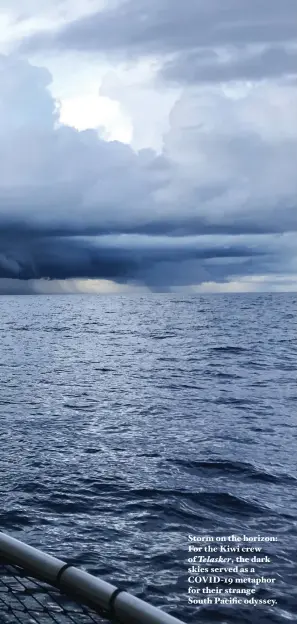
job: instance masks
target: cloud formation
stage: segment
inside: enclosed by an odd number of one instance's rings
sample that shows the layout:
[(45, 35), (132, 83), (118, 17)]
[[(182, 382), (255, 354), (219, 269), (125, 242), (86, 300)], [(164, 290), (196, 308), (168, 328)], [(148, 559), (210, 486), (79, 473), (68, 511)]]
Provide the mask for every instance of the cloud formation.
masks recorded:
[(90, 14), (75, 19), (55, 30), (45, 33), (35, 34), (22, 43), (23, 50), (55, 49), (97, 53), (123, 61), (147, 56), (158, 60), (163, 78), (183, 82), (205, 82), (239, 80), (244, 79), (252, 80), (296, 74), (296, 35), (297, 7), (295, 0), (266, 0), (249, 2), (245, 0), (189, 0), (183, 3), (178, 0), (121, 0), (117, 2), (108, 2)]
[(162, 66), (161, 73), (162, 78), (170, 82), (181, 84), (210, 83), (238, 81), (257, 81), (265, 79), (277, 78), (288, 75), (297, 75), (297, 48), (288, 46), (274, 45), (272, 46), (263, 46), (244, 49), (230, 49), (223, 54), (222, 51), (208, 51), (195, 49), (176, 54)]
[(93, 129), (81, 132), (59, 123), (59, 105), (49, 92), (51, 73), (13, 55), (0, 58), (1, 88), (0, 111), (0, 289), (29, 292), (39, 280), (79, 280), (84, 279), (109, 280), (119, 284), (143, 284), (154, 290), (211, 282), (218, 283), (247, 276), (284, 274), (297, 275), (296, 249), (297, 213), (296, 209), (297, 89), (292, 80), (268, 84), (243, 85), (238, 92), (223, 90), (213, 83), (207, 87), (194, 86), (185, 90), (171, 111), (169, 130), (163, 140), (162, 153), (157, 154), (152, 150), (133, 151), (131, 147), (117, 142), (105, 142)]

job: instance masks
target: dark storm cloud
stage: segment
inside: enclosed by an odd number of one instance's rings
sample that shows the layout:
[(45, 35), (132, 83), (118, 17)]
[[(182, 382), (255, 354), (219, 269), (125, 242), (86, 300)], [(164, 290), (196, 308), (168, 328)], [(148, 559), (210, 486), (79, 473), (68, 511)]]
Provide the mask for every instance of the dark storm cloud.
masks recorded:
[(111, 280), (121, 284), (140, 283), (155, 289), (168, 288), (172, 285), (198, 284), (204, 281), (223, 281), (235, 276), (293, 271), (296, 253), (294, 233), (297, 229), (296, 196), (296, 162), (297, 128), (295, 111), (296, 91), (292, 85), (283, 86), (281, 93), (260, 86), (235, 100), (215, 89), (186, 93), (177, 101), (171, 114), (169, 131), (164, 138), (163, 152), (159, 156), (152, 150), (133, 151), (130, 146), (102, 140), (94, 130), (80, 132), (57, 123), (56, 104), (47, 87), (50, 74), (14, 58), (0, 57), (1, 82), (0, 169), (0, 286), (11, 291), (13, 278), (18, 289), (29, 293), (36, 281), (44, 279), (57, 280), (93, 278)]
[(53, 237), (49, 238), (43, 237), (32, 239), (28, 238), (22, 242), (12, 239), (8, 241), (0, 241), (0, 247), (2, 251), (0, 258), (0, 277), (7, 278), (14, 277), (25, 280), (45, 278), (54, 279), (83, 278), (99, 278), (114, 279), (120, 281), (132, 272), (133, 258), (125, 257), (119, 250), (118, 254), (113, 250), (103, 250), (86, 240), (61, 238)]
[(9, 229), (9, 236), (1, 227), (0, 242), (0, 278), (16, 278), (25, 280), (45, 278), (53, 279), (88, 278), (110, 279), (119, 282), (128, 282), (132, 279), (144, 280), (151, 268), (163, 262), (175, 264), (189, 260), (203, 261), (210, 258), (239, 258), (263, 256), (269, 253), (269, 249), (263, 249), (258, 245), (229, 240), (224, 244), (220, 238), (209, 240), (190, 237), (178, 238), (131, 236), (123, 240), (123, 236), (88, 237), (47, 235), (27, 230), (26, 234), (21, 237), (19, 228), (14, 233), (12, 225)]
[(107, 5), (106, 9), (68, 24), (53, 37), (57, 44), (84, 50), (128, 50), (148, 53), (169, 52), (188, 49), (202, 45), (220, 46), (225, 44), (272, 43), (295, 40), (296, 36), (295, 20), (297, 13), (295, 0), (265, 0), (259, 1), (235, 0), (228, 0), (224, 2), (220, 0), (189, 0), (183, 3), (178, 0), (130, 0), (117, 3), (112, 9)]
[[(295, 0), (251, 0), (188, 0), (184, 2), (177, 0), (128, 0), (109, 5), (103, 10), (70, 23), (55, 33), (36, 34), (23, 43), (23, 50), (51, 47), (61, 49), (91, 52), (98, 52), (109, 55), (114, 54), (121, 60), (152, 56), (169, 63), (163, 73), (164, 77), (204, 81), (243, 79), (255, 79), (297, 72), (294, 64), (294, 52), (282, 45), (296, 41), (297, 5)], [(218, 55), (218, 50), (228, 50), (230, 58), (222, 63)], [(264, 46), (264, 49), (256, 50), (250, 46)]]
[[(121, 243), (123, 248), (132, 241), (137, 249), (137, 239), (144, 242), (149, 236), (152, 241), (163, 238), (173, 242), (177, 238), (183, 237), (185, 241), (194, 237), (205, 236), (280, 235), (297, 231), (297, 208), (295, 203), (269, 207), (262, 213), (260, 206), (243, 213), (229, 216), (222, 211), (214, 221), (206, 215), (171, 214), (168, 218), (157, 214), (145, 218), (141, 215), (137, 216), (126, 213), (110, 225), (106, 218), (106, 224), (95, 215), (89, 216), (86, 222), (82, 221), (81, 217), (76, 218), (75, 215), (52, 216), (49, 209), (48, 214), (43, 216), (42, 222), (34, 222), (34, 218), (29, 214), (22, 218), (10, 218), (8, 214), (0, 214), (0, 240), (3, 246), (5, 241), (21, 243), (40, 241), (66, 241), (87, 240), (92, 241), (95, 237), (99, 238), (108, 245), (108, 240), (114, 240), (118, 236), (122, 236)], [(199, 193), (197, 193), (197, 205), (199, 201)]]
[[(37, 280), (61, 280), (90, 278), (111, 280), (119, 284), (142, 284), (154, 291), (200, 283), (204, 281), (224, 282), (230, 276), (238, 276), (271, 271), (273, 264), (277, 262), (280, 269), (282, 261), (286, 265), (286, 255), (290, 259), (292, 252), (292, 241), (288, 239), (284, 241), (267, 237), (261, 237), (257, 240), (253, 237), (234, 238), (230, 236), (204, 237), (176, 239), (144, 237), (138, 236), (123, 242), (121, 237), (83, 238), (79, 237), (35, 236), (30, 239), (29, 232), (21, 242), (18, 236), (9, 239), (0, 237), (0, 292), (17, 292), (24, 294), (36, 291)], [(18, 284), (13, 287), (13, 279)]]
[(260, 51), (244, 52), (242, 50), (234, 51), (230, 58), (226, 60), (221, 60), (219, 53), (214, 52), (204, 53), (198, 50), (184, 52), (176, 55), (162, 67), (161, 74), (163, 78), (169, 81), (174, 81), (178, 83), (203, 83), (226, 82), (234, 80), (251, 80), (274, 79), (284, 74), (293, 75), (297, 73), (297, 48), (270, 47)]

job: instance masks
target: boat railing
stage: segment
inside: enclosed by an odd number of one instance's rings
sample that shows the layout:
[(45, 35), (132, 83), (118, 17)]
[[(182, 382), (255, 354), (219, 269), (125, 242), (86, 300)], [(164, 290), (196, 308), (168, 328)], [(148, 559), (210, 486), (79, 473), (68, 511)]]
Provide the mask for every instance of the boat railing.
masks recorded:
[(24, 543), (0, 531), (0, 622), (4, 624), (48, 624), (52, 622), (59, 624), (84, 624), (113, 622), (115, 624), (183, 624), (180, 620), (121, 589), (74, 566)]

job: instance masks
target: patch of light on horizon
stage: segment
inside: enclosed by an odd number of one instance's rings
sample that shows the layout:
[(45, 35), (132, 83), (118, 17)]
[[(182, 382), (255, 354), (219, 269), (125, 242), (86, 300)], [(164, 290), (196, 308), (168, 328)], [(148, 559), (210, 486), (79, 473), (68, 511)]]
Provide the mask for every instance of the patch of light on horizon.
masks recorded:
[[(96, 295), (139, 294), (149, 294), (155, 291), (147, 286), (136, 283), (120, 284), (111, 280), (97, 279), (75, 279), (57, 280), (41, 279), (24, 281), (17, 279), (0, 278), (0, 295), (21, 295), (28, 294), (53, 295), (92, 294)], [(163, 289), (165, 294), (169, 293), (180, 295), (190, 294), (244, 293), (282, 293), (297, 293), (297, 275), (269, 276), (243, 276), (225, 283), (220, 283), (212, 281), (207, 281), (197, 284), (170, 287)], [(162, 289), (157, 292), (162, 295)]]
[(193, 293), (225, 293), (280, 292), (297, 292), (297, 275), (261, 275), (255, 276), (243, 276), (236, 279), (231, 279), (227, 282), (223, 283), (219, 283), (211, 281), (189, 286), (189, 291)]
[(32, 286), (35, 293), (42, 294), (120, 294), (138, 292), (145, 292), (147, 291), (146, 287), (133, 284), (119, 284), (110, 280), (98, 279), (69, 279), (65, 280), (32, 280)]
[[(297, 275), (287, 276), (260, 275), (258, 276), (243, 276), (225, 283), (220, 283), (212, 281), (186, 286), (174, 287), (164, 290), (164, 292), (197, 294), (234, 293), (281, 292), (297, 292)], [(131, 283), (129, 284), (119, 284), (110, 280), (98, 279), (69, 279), (67, 280), (36, 280), (32, 281), (32, 285), (36, 293), (45, 294), (117, 294), (150, 293), (151, 289), (144, 285)]]

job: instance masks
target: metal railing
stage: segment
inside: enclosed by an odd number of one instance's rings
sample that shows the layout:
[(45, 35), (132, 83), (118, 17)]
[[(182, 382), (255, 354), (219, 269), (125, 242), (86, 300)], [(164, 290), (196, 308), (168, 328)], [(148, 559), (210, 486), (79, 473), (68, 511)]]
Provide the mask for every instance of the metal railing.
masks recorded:
[(0, 622), (10, 624), (14, 622), (46, 624), (50, 621), (62, 624), (72, 622), (80, 624), (111, 622), (122, 624), (183, 624), (181, 621), (125, 591), (84, 571), (0, 532)]

